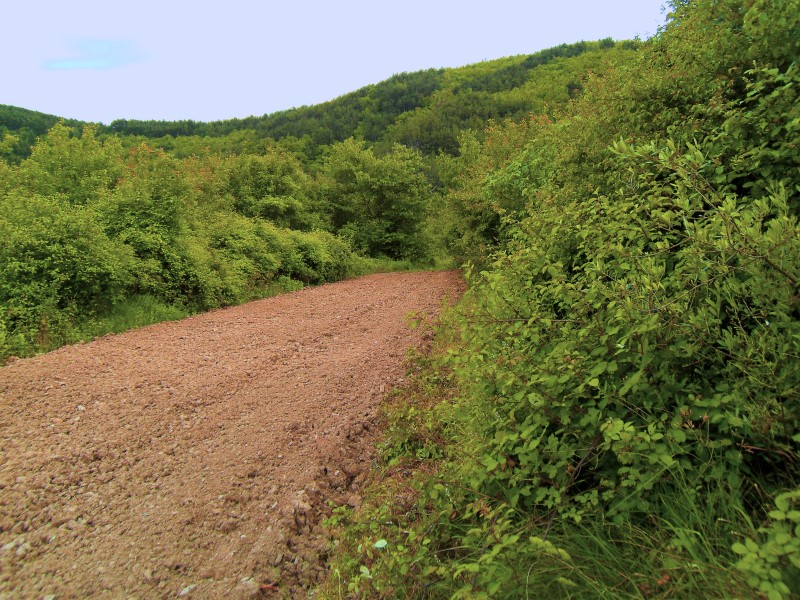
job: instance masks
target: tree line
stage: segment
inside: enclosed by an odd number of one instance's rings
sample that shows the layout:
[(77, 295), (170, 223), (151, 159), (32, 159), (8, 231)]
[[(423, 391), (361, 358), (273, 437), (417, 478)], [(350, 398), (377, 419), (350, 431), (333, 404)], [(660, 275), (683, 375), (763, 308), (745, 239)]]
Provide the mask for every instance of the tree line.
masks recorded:
[[(95, 124), (97, 137), (112, 135), (145, 139), (160, 147), (176, 138), (194, 137), (201, 138), (264, 139), (302, 141), (310, 157), (315, 158), (330, 144), (355, 137), (371, 143), (384, 142), (387, 146), (407, 139), (407, 135), (389, 135), (389, 131), (402, 116), (425, 108), (437, 114), (426, 125), (449, 133), (471, 127), (481, 129), (486, 119), (519, 116), (540, 108), (528, 102), (540, 96), (539, 92), (524, 94), (511, 106), (500, 97), (503, 93), (525, 86), (541, 67), (585, 55), (582, 65), (563, 65), (550, 72), (549, 77), (562, 69), (577, 81), (589, 64), (600, 65), (609, 51), (631, 51), (637, 46), (634, 42), (615, 43), (611, 38), (602, 41), (565, 44), (533, 54), (507, 58), (455, 69), (431, 69), (410, 73), (400, 73), (382, 82), (368, 86), (322, 104), (294, 108), (266, 115), (230, 119), (208, 123), (189, 120), (171, 121), (118, 119), (107, 125)], [(6, 151), (5, 158), (17, 162), (27, 155), (36, 138), (60, 121), (60, 117), (0, 104), (0, 133), (14, 134), (18, 138), (12, 148)], [(441, 97), (437, 93), (443, 91), (458, 98), (454, 104), (463, 106), (457, 114), (437, 113)], [(442, 149), (455, 151), (454, 138), (445, 147), (423, 142), (416, 145), (434, 153)], [(559, 76), (557, 96), (566, 96), (566, 86)], [(79, 129), (87, 123), (67, 119), (66, 124)], [(443, 138), (443, 133), (430, 132), (433, 140)], [(535, 87), (541, 87), (545, 78), (539, 77)]]

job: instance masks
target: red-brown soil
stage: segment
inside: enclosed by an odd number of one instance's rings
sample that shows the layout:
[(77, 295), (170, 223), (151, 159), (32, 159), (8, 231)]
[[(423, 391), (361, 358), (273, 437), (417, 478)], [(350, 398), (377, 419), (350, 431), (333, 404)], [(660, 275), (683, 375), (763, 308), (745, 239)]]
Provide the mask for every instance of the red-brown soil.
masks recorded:
[(425, 343), (420, 333), (408, 327), (408, 312), (436, 314), (444, 296), (458, 297), (464, 285), (454, 271), (376, 275), (319, 287), (104, 338), (13, 363), (0, 369), (0, 598), (225, 598), (302, 597), (325, 574), (330, 542), (321, 522), (330, 501), (359, 504), (359, 489), (373, 458), (377, 408), (386, 392), (403, 378), (406, 349)]

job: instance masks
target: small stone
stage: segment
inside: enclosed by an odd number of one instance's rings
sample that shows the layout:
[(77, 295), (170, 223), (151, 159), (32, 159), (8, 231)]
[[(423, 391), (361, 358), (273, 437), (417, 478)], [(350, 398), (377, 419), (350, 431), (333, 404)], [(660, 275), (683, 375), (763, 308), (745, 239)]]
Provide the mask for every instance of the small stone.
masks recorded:
[(238, 528), (240, 523), (235, 519), (228, 519), (219, 523), (217, 527), (222, 533), (228, 533), (232, 532)]
[(240, 588), (242, 592), (242, 596), (246, 598), (254, 598), (260, 596), (260, 587), (257, 581), (256, 581), (252, 577), (248, 578), (243, 578), (240, 582)]
[(183, 588), (178, 594), (179, 598), (187, 595), (191, 593), (197, 586), (197, 584), (192, 584)]
[(283, 560), (283, 555), (282, 553), (278, 553), (275, 558), (272, 565), (276, 567), (280, 565)]

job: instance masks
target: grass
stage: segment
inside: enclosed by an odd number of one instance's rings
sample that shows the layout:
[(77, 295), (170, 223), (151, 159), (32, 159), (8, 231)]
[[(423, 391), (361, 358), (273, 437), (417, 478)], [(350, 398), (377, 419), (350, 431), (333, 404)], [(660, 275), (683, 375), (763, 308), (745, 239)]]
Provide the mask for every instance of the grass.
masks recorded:
[[(731, 550), (732, 544), (746, 535), (753, 535), (753, 526), (740, 504), (723, 490), (707, 490), (701, 495), (677, 482), (661, 497), (663, 517), (657, 520), (645, 518), (634, 520), (630, 516), (614, 521), (598, 516), (597, 520), (585, 520), (580, 523), (561, 523), (560, 527), (551, 531), (549, 539), (554, 545), (565, 550), (570, 557), (569, 562), (535, 561), (529, 568), (526, 590), (528, 597), (536, 598), (546, 594), (560, 598), (608, 599), (695, 598), (755, 598), (754, 591), (746, 585), (743, 575), (733, 567), (738, 558)], [(554, 585), (558, 576), (571, 581), (575, 586)]]
[(90, 339), (111, 333), (121, 333), (133, 329), (161, 322), (178, 320), (189, 316), (189, 311), (177, 306), (166, 304), (149, 295), (137, 295), (115, 304), (106, 314), (89, 319), (78, 326), (74, 336), (81, 340)]

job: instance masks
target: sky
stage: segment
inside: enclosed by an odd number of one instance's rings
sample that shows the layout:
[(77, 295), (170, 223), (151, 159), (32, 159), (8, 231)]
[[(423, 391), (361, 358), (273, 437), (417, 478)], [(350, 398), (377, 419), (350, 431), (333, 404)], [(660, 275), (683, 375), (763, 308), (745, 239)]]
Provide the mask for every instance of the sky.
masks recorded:
[(560, 44), (611, 37), (617, 40), (650, 37), (666, 22), (665, 0), (497, 0), (478, 2), (471, 0), (404, 0), (400, 2), (363, 1), (273, 0), (70, 0), (4, 0), (0, 41), (0, 103), (76, 119), (107, 124), (116, 119), (137, 119), (210, 121), (263, 114), (326, 101), (397, 74), (430, 68), (453, 67), (501, 57), (531, 53)]

